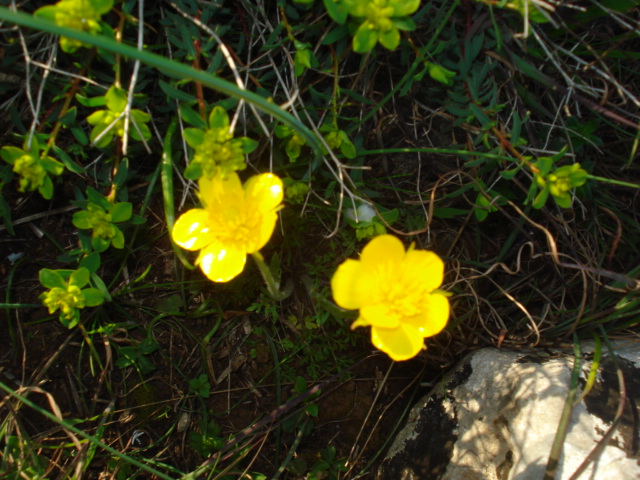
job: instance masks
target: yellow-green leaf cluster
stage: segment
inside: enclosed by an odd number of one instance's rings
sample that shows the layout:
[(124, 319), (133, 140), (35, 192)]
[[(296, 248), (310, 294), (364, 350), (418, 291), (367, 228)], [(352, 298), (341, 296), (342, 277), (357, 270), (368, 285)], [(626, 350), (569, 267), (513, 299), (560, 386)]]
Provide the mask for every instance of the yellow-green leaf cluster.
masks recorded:
[(13, 166), (12, 171), (19, 175), (19, 192), (38, 190), (41, 195), (46, 199), (51, 199), (53, 195), (53, 184), (50, 175), (57, 176), (61, 174), (64, 170), (64, 165), (60, 162), (49, 156), (40, 154), (40, 147), (37, 138), (34, 136), (31, 141), (31, 146), (25, 145), (23, 149), (11, 146), (5, 146), (0, 149), (0, 157), (5, 161)]
[(187, 144), (195, 150), (193, 157), (184, 174), (188, 180), (197, 180), (203, 177), (210, 179), (219, 174), (225, 176), (233, 172), (240, 171), (246, 168), (245, 156), (255, 150), (258, 144), (255, 140), (245, 137), (234, 138), (233, 134), (230, 129), (230, 121), (226, 109), (216, 105), (209, 116), (208, 129), (192, 128), (185, 129), (183, 134)]
[[(42, 7), (35, 11), (35, 15), (50, 19), (60, 26), (82, 31), (93, 34), (98, 34), (102, 30), (100, 23), (101, 17), (112, 9), (113, 5), (113, 0), (61, 0), (54, 5), (50, 5)], [(82, 47), (89, 47), (89, 45), (74, 39), (66, 37), (60, 37), (60, 45), (63, 51), (68, 53), (72, 53)]]

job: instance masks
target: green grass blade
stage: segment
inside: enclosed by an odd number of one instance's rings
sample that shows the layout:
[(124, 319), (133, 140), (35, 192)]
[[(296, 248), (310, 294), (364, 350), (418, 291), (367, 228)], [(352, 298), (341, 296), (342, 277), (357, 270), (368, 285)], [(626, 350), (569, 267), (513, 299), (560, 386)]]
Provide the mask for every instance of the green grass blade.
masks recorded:
[(51, 421), (72, 432), (82, 437), (113, 455), (147, 472), (165, 480), (173, 480), (175, 477), (170, 476), (118, 451), (110, 446), (100, 441), (66, 421), (59, 418), (50, 412), (45, 410), (22, 395), (16, 392), (2, 382), (0, 382), (0, 389), (20, 402), (28, 406)]
[(72, 38), (80, 41), (141, 62), (157, 69), (170, 76), (199, 82), (203, 85), (226, 95), (244, 100), (293, 129), (302, 136), (318, 157), (322, 156), (322, 148), (314, 133), (305, 126), (292, 115), (282, 109), (270, 99), (266, 99), (255, 93), (238, 87), (234, 84), (208, 73), (166, 58), (162, 56), (121, 43), (105, 36), (93, 35), (80, 31), (59, 26), (50, 21), (24, 13), (12, 11), (5, 7), (0, 7), (0, 20), (46, 32)]

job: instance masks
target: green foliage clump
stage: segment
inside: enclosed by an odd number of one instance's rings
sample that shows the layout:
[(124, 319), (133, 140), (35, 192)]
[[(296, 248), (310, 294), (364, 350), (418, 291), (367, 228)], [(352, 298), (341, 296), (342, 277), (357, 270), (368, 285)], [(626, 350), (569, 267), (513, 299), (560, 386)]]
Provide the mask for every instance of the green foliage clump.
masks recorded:
[[(128, 96), (126, 91), (114, 85), (107, 92), (103, 97), (97, 97), (92, 100), (97, 103), (105, 102), (106, 109), (96, 111), (87, 118), (87, 122), (94, 126), (91, 132), (90, 139), (97, 147), (103, 148), (111, 144), (115, 136), (122, 138), (125, 136), (125, 117), (127, 114)], [(150, 139), (151, 133), (147, 124), (151, 118), (149, 114), (137, 109), (130, 109), (129, 113), (129, 117), (131, 121), (129, 131), (132, 138), (139, 141)]]
[(0, 157), (8, 163), (13, 166), (12, 170), (20, 176), (19, 183), (19, 191), (21, 192), (38, 190), (44, 199), (51, 199), (53, 195), (53, 184), (50, 175), (57, 176), (61, 175), (64, 170), (64, 165), (50, 156), (41, 154), (39, 142), (35, 136), (32, 136), (30, 146), (25, 144), (24, 148), (5, 146), (0, 149)]
[(50, 289), (39, 296), (51, 315), (60, 309), (60, 322), (68, 328), (74, 328), (80, 321), (80, 309), (99, 305), (105, 300), (101, 290), (92, 287), (84, 288), (90, 281), (91, 272), (86, 267), (80, 267), (75, 270), (58, 270), (44, 269), (40, 270), (39, 279), (43, 286)]
[(97, 252), (104, 252), (111, 244), (114, 248), (123, 249), (125, 241), (123, 231), (115, 224), (129, 221), (132, 217), (132, 204), (129, 202), (124, 202), (112, 203), (93, 189), (89, 188), (87, 192), (89, 197), (88, 201), (78, 202), (84, 206), (83, 210), (74, 213), (72, 220), (74, 225), (78, 228), (84, 230), (91, 230), (91, 246)]
[[(94, 34), (99, 34), (102, 30), (100, 22), (102, 16), (109, 12), (113, 7), (113, 0), (61, 0), (54, 5), (50, 5), (39, 8), (34, 14), (54, 21), (57, 25)], [(63, 51), (67, 53), (73, 53), (81, 47), (90, 47), (91, 45), (81, 42), (75, 39), (64, 36), (60, 38), (60, 45)]]
[(209, 116), (207, 129), (195, 128), (188, 128), (184, 130), (184, 137), (188, 145), (195, 150), (193, 157), (185, 172), (185, 179), (196, 180), (203, 176), (210, 179), (219, 174), (225, 177), (229, 173), (246, 169), (245, 156), (255, 150), (258, 144), (255, 140), (245, 137), (234, 138), (233, 134), (230, 130), (230, 119), (225, 109), (217, 105), (212, 110)]

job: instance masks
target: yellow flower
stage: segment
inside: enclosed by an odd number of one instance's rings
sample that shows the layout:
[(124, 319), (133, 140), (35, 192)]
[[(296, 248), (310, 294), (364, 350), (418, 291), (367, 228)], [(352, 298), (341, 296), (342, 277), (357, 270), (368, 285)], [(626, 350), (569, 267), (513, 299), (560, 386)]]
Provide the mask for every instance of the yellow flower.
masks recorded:
[(390, 235), (382, 235), (375, 238), (363, 249), (360, 260), (349, 259), (341, 264), (331, 280), (333, 296), (339, 306), (346, 309), (359, 309), (360, 316), (351, 327), (371, 326), (371, 340), (374, 346), (388, 354), (394, 361), (406, 360), (415, 356), (423, 347), (424, 339), (440, 332), (446, 324), (449, 314), (449, 303), (445, 293), (438, 290), (443, 280), (444, 263), (435, 253), (411, 248), (406, 252), (400, 240)]
[(200, 250), (196, 263), (210, 280), (217, 282), (227, 282), (242, 272), (246, 261), (246, 255), (258, 252), (267, 242), (271, 236), (277, 220), (277, 213), (283, 198), (283, 187), (281, 179), (272, 174), (262, 174), (251, 177), (243, 186), (237, 174), (232, 171), (223, 176), (217, 175), (210, 179), (202, 176), (199, 181), (199, 197), (203, 207), (186, 211), (175, 223), (172, 233), (173, 240), (181, 247), (193, 251)]

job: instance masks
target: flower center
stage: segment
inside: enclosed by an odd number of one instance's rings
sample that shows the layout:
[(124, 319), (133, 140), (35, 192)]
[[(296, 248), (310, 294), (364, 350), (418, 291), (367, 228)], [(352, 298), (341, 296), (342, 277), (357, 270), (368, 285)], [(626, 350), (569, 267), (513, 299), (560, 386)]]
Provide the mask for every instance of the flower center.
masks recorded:
[(424, 293), (420, 287), (416, 286), (412, 288), (402, 282), (394, 282), (388, 284), (387, 289), (384, 296), (385, 302), (393, 313), (402, 318), (412, 317), (420, 313), (423, 309), (424, 297)]
[(214, 212), (210, 212), (210, 216), (214, 225), (218, 225), (219, 230), (216, 236), (225, 244), (234, 246), (239, 250), (246, 251), (253, 254), (251, 246), (259, 234), (261, 222), (260, 221), (260, 214), (254, 211), (250, 211), (242, 210), (236, 207), (230, 207), (219, 216)]

